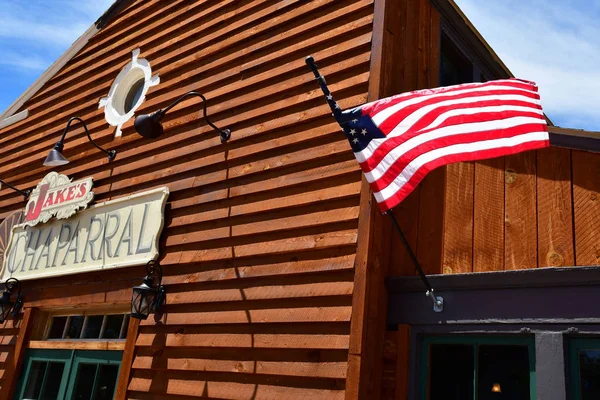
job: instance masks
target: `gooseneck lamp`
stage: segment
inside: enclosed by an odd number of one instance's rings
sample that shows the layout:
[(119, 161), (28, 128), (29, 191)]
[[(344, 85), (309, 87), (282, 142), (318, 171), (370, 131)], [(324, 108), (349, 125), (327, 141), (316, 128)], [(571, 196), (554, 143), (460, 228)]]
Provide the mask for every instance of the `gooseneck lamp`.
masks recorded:
[[(162, 268), (157, 260), (151, 260), (146, 265), (147, 274), (141, 285), (133, 287), (131, 307), (131, 317), (143, 320), (147, 319), (150, 313), (158, 311), (164, 303), (166, 296), (166, 291), (162, 284)], [(155, 279), (158, 280), (155, 286)]]
[(166, 108), (164, 110), (160, 109), (150, 114), (140, 115), (135, 118), (134, 125), (137, 132), (142, 136), (149, 139), (154, 139), (160, 137), (163, 133), (163, 127), (161, 122), (167, 112), (187, 97), (196, 96), (200, 97), (203, 101), (203, 110), (204, 118), (211, 127), (220, 134), (221, 143), (227, 142), (231, 136), (231, 131), (228, 129), (221, 129), (214, 125), (209, 119), (207, 115), (207, 100), (202, 94), (193, 91), (185, 94), (178, 99)]
[(64, 130), (61, 138), (50, 152), (42, 165), (47, 166), (58, 166), (68, 164), (69, 160), (65, 158), (63, 154), (64, 144), (64, 140), (72, 122), (76, 120), (82, 123), (85, 131), (90, 142), (97, 148), (108, 155), (108, 160), (112, 161), (116, 158), (117, 152), (116, 150), (111, 150), (107, 151), (94, 142), (90, 135), (87, 127), (84, 121), (79, 117), (72, 117), (68, 122)]
[[(0, 298), (0, 323), (4, 323), (7, 319), (10, 313), (15, 318), (21, 310), (23, 303), (21, 288), (20, 282), (15, 278), (9, 278), (4, 284), (5, 286), (5, 290)], [(15, 301), (13, 302), (11, 299), (12, 292), (16, 288), (18, 289), (18, 293)]]
[(31, 193), (31, 190), (25, 190), (23, 191), (11, 185), (0, 179), (0, 189), (2, 185), (5, 185), (11, 189), (21, 194), (24, 198), (26, 200), (28, 199)]

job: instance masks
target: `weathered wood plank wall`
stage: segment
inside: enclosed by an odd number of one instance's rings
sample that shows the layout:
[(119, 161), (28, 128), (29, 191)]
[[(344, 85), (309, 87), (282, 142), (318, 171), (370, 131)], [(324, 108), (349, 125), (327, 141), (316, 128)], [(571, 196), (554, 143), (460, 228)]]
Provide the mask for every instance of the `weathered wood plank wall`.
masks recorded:
[[(304, 63), (304, 56), (313, 54), (344, 109), (367, 100), (373, 16), (373, 0), (337, 1), (330, 0), (298, 1), (247, 0), (211, 1), (133, 1), (25, 105), (31, 116), (0, 131), (0, 177), (22, 188), (32, 187), (49, 171), (40, 165), (71, 116), (82, 116), (98, 144), (120, 151), (112, 164), (86, 140), (83, 129), (75, 125), (67, 137), (65, 153), (72, 163), (55, 170), (73, 177), (94, 176), (96, 199), (102, 201), (165, 184), (171, 189), (161, 250), (168, 295), (164, 314), (140, 324), (129, 380), (118, 394), (136, 399), (193, 398), (262, 399), (343, 398), (346, 382), (361, 176), (357, 165)], [(166, 135), (151, 142), (136, 135), (131, 122), (124, 126), (123, 137), (115, 140), (97, 100), (106, 95), (114, 78), (138, 46), (162, 82), (150, 90), (140, 113), (162, 108), (190, 89), (200, 91), (209, 99), (208, 113), (218, 126), (232, 128), (232, 140), (224, 146), (201, 118), (198, 99), (187, 100), (169, 114), (164, 123)], [(139, 283), (144, 271), (141, 266), (107, 274), (98, 273), (23, 283), (27, 307), (72, 307), (129, 303), (132, 285)], [(0, 219), (23, 206), (22, 197), (4, 189), (0, 194)]]

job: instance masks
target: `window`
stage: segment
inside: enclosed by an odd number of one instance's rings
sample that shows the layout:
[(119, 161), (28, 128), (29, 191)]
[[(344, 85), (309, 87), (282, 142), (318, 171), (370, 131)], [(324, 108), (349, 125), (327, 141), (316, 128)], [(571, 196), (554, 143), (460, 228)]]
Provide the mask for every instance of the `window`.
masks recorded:
[(471, 61), (467, 59), (459, 49), (454, 45), (449, 37), (444, 34), (441, 35), (440, 54), (440, 86), (449, 86), (458, 84), (469, 83), (475, 81), (474, 76), (474, 67)]
[(579, 338), (569, 340), (568, 346), (569, 352), (569, 387), (572, 394), (572, 398), (584, 400), (595, 400), (600, 398), (600, 339), (591, 339)]
[(104, 315), (78, 315), (54, 316), (49, 319), (45, 339), (52, 340), (78, 340), (101, 339), (109, 340), (112, 339), (125, 339), (129, 322), (129, 314), (106, 314)]
[(15, 399), (58, 400), (68, 399), (107, 400), (114, 397), (122, 356), (122, 351), (93, 351), (71, 350), (47, 350), (31, 349), (27, 351), (18, 385), (15, 394)]
[(122, 135), (121, 129), (123, 125), (133, 117), (136, 110), (141, 106), (150, 87), (158, 85), (160, 81), (158, 74), (152, 76), (152, 70), (149, 62), (145, 59), (137, 57), (140, 55), (140, 49), (135, 49), (132, 53), (132, 57), (131, 61), (127, 63), (116, 77), (112, 84), (107, 96), (100, 99), (99, 106), (104, 108), (105, 120), (112, 126), (116, 126), (115, 136), (118, 137)]
[(519, 400), (536, 400), (535, 383), (535, 349), (533, 337), (476, 337), (462, 336), (460, 337), (429, 337), (424, 339), (421, 354), (421, 382), (420, 398), (430, 400), (465, 400), (469, 399), (488, 400), (504, 399)]

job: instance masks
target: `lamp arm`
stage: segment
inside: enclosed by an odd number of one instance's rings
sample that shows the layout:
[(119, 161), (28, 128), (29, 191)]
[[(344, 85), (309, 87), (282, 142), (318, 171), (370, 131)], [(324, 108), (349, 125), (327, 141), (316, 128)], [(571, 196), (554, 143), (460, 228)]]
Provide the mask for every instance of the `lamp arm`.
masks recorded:
[(29, 197), (31, 193), (31, 190), (27, 189), (28, 190), (23, 191), (0, 179), (0, 184), (6, 185), (7, 186), (13, 190), (18, 192), (19, 193), (24, 196), (24, 197), (26, 201)]
[(203, 114), (204, 118), (208, 124), (210, 126), (221, 134), (221, 141), (223, 142), (227, 141), (230, 137), (231, 133), (229, 129), (221, 129), (212, 123), (207, 114), (207, 101), (204, 95), (198, 92), (192, 91), (185, 94), (175, 101), (170, 105), (163, 110), (158, 111), (164, 115), (165, 114), (176, 105), (188, 97), (195, 96), (200, 97), (203, 101)]
[(162, 281), (162, 268), (159, 262), (155, 260), (151, 260), (147, 263), (146, 268), (148, 275), (154, 275), (154, 274), (158, 275), (158, 279), (157, 288), (161, 287)]
[(7, 290), (10, 292), (16, 287), (18, 288), (18, 293), (17, 298), (21, 297), (22, 292), (21, 291), (21, 286), (19, 281), (15, 278), (8, 278), (5, 282), (4, 284)]
[(95, 147), (108, 155), (109, 161), (113, 161), (116, 156), (116, 150), (112, 150), (108, 151), (101, 147), (92, 139), (86, 124), (80, 117), (73, 117), (69, 119), (69, 120), (64, 130), (61, 138), (59, 143), (64, 144), (64, 140), (72, 122), (76, 120), (80, 122), (83, 126), (87, 136), (89, 140)]

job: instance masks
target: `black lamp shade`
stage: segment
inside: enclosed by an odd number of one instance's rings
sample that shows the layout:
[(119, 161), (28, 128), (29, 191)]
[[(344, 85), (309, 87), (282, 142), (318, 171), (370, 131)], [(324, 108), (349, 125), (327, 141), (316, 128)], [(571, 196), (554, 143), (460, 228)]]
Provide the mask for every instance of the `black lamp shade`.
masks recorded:
[(69, 163), (69, 160), (64, 157), (62, 153), (63, 148), (63, 144), (59, 142), (55, 146), (50, 152), (42, 165), (47, 166), (59, 166), (64, 165)]
[(164, 116), (164, 113), (161, 109), (151, 114), (140, 115), (135, 118), (134, 125), (137, 132), (142, 136), (149, 139), (154, 139), (160, 137), (163, 133), (163, 127), (161, 123)]
[(131, 306), (131, 317), (139, 319), (145, 320), (154, 309), (154, 305), (158, 292), (158, 290), (152, 287), (153, 283), (153, 278), (147, 276), (141, 285), (133, 287), (132, 301)]
[(10, 296), (11, 298), (11, 293), (8, 291), (4, 291), (2, 295), (2, 297), (0, 297), (0, 323), (4, 323), (8, 318), (15, 303), (11, 301)]

